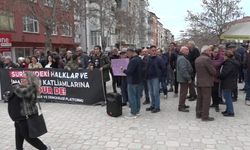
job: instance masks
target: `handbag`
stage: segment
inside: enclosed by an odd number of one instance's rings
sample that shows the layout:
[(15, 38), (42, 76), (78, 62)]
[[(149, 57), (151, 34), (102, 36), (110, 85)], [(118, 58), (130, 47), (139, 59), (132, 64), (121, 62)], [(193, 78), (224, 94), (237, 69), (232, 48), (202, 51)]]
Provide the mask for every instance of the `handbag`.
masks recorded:
[(41, 107), (39, 101), (38, 102), (38, 107), (41, 112), (40, 115), (38, 112), (38, 115), (34, 115), (30, 116), (26, 115), (27, 124), (28, 128), (28, 134), (30, 138), (36, 138), (48, 132), (47, 129), (46, 125), (42, 112)]

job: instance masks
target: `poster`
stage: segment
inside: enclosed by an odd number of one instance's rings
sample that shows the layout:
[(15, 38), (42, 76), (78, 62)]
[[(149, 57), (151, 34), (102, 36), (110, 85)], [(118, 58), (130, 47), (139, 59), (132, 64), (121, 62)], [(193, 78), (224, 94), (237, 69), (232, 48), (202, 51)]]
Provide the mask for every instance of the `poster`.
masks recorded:
[(122, 72), (121, 68), (125, 69), (123, 70), (127, 69), (128, 63), (129, 63), (129, 59), (112, 59), (111, 61), (111, 65), (114, 77), (115, 76), (127, 76)]

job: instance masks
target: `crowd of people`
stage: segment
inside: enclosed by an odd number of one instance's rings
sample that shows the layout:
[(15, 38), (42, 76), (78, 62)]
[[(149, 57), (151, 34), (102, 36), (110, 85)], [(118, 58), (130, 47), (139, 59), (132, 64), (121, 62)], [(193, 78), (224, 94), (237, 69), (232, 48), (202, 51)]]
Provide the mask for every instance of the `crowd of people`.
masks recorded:
[[(172, 41), (167, 50), (163, 50), (153, 45), (149, 47), (145, 47), (137, 49), (132, 48), (112, 49), (108, 55), (103, 53), (101, 46), (95, 46), (93, 50), (89, 53), (83, 51), (81, 47), (77, 47), (74, 51), (69, 50), (63, 55), (56, 51), (45, 54), (38, 50), (35, 51), (35, 56), (23, 58), (21, 56), (15, 64), (9, 56), (0, 58), (0, 68), (10, 69), (15, 68), (26, 68), (30, 69), (45, 68), (63, 68), (68, 70), (81, 69), (100, 69), (103, 73), (103, 79), (105, 94), (107, 93), (106, 88), (106, 82), (110, 81), (110, 74), (112, 79), (113, 92), (117, 93), (117, 88), (121, 88), (122, 102), (123, 106), (129, 105), (131, 112), (128, 117), (136, 118), (140, 114), (141, 100), (144, 94), (145, 99), (142, 104), (151, 104), (146, 110), (155, 113), (160, 112), (160, 95), (162, 92), (166, 100), (169, 92), (174, 92), (174, 97), (179, 97), (178, 111), (183, 112), (189, 112), (189, 107), (186, 103), (186, 100), (193, 101), (197, 100), (196, 109), (196, 117), (200, 118), (204, 121), (211, 121), (215, 119), (209, 116), (209, 108), (213, 107), (219, 113), (219, 104), (226, 104), (226, 110), (222, 112), (223, 115), (233, 117), (235, 114), (233, 106), (233, 101), (237, 101), (238, 95), (238, 83), (244, 82), (245, 85), (243, 89), (246, 93), (246, 103), (250, 101), (250, 45), (236, 47), (234, 44), (220, 45), (204, 45), (200, 51), (192, 40), (183, 45), (178, 45)], [(127, 76), (114, 76), (111, 66), (111, 59), (129, 58), (130, 60), (127, 68), (120, 68)], [(212, 98), (212, 104), (210, 104)]]

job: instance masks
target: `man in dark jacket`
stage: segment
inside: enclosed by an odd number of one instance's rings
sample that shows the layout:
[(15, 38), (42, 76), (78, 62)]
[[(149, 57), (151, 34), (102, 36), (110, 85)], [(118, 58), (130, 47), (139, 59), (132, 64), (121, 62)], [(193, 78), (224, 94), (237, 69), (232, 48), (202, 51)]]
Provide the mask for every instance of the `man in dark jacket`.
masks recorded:
[[(110, 67), (110, 71), (112, 79), (112, 84), (113, 92), (116, 93), (117, 93), (117, 91), (116, 87), (119, 86), (120, 86), (121, 82), (121, 77), (117, 76), (114, 76), (113, 72), (112, 67)], [(118, 53), (118, 49), (117, 48), (113, 48), (115, 49), (112, 49), (110, 57), (111, 62), (112, 60), (113, 59), (119, 59), (120, 57)]]
[(86, 51), (85, 53), (82, 48), (83, 47), (77, 47), (76, 52), (76, 54), (79, 58), (80, 56), (80, 62), (81, 66), (83, 69), (87, 69), (88, 68), (89, 58)]
[(246, 104), (249, 105), (250, 105), (250, 44), (249, 42), (248, 48), (246, 54), (246, 61), (245, 65), (247, 73), (246, 78), (247, 78), (246, 81), (246, 98), (245, 96)]
[(149, 57), (148, 54), (148, 50), (149, 49), (145, 48), (141, 51), (140, 56), (142, 58), (143, 62), (143, 70), (142, 68), (143, 72), (143, 84), (145, 97), (145, 101), (143, 102), (144, 106), (145, 104), (149, 104), (150, 102), (148, 87), (147, 82), (147, 76), (146, 78), (147, 71), (148, 67), (147, 69)]
[(129, 102), (131, 110), (130, 114), (127, 116), (125, 117), (134, 118), (135, 118), (140, 115), (140, 103), (142, 84), (142, 59), (136, 54), (135, 50), (131, 49), (127, 49), (127, 54), (130, 59), (128, 66), (126, 70), (123, 70), (123, 68), (121, 68), (123, 71), (127, 76), (127, 82), (128, 94)]
[(219, 77), (220, 72), (222, 64), (223, 64), (224, 60), (224, 56), (225, 46), (223, 45), (219, 45), (218, 48), (214, 48), (212, 55), (213, 56), (212, 59), (213, 66), (215, 67), (216, 71), (216, 76), (214, 78), (214, 86), (212, 88), (212, 100), (213, 102), (211, 106), (209, 107), (214, 107), (217, 113), (218, 111), (219, 113), (219, 104), (222, 104), (223, 102), (223, 101), (220, 94), (221, 89), (219, 87), (220, 82)]
[(197, 97), (197, 95), (195, 89), (195, 85), (194, 83), (196, 71), (195, 64), (196, 57), (197, 59), (200, 55), (199, 49), (196, 47), (194, 41), (189, 41), (187, 45), (187, 47), (188, 47), (190, 51), (188, 55), (188, 59), (190, 62), (193, 69), (192, 77), (192, 81), (189, 85), (189, 99), (190, 101), (194, 101)]
[(210, 47), (206, 45), (202, 47), (201, 52), (202, 54), (195, 60), (195, 64), (197, 79), (197, 92), (198, 94), (196, 106), (196, 117), (198, 118), (202, 118), (202, 121), (212, 121), (215, 119), (211, 117), (209, 117), (209, 107), (211, 100), (211, 96), (213, 84), (214, 83), (213, 81), (216, 74), (216, 71), (212, 63), (211, 58), (212, 51), (211, 47)]
[(162, 60), (158, 55), (157, 57), (157, 51), (156, 46), (151, 46), (150, 49), (150, 55), (148, 63), (147, 76), (147, 81), (150, 95), (151, 99), (151, 106), (145, 110), (147, 111), (151, 111), (152, 113), (156, 113), (160, 111), (160, 92), (159, 94), (160, 88), (160, 79), (163, 75), (165, 69), (166, 71), (166, 69)]
[(192, 75), (193, 71), (192, 67), (190, 63), (186, 57), (188, 56), (189, 50), (187, 47), (183, 46), (184, 47), (181, 47), (179, 55), (177, 59), (176, 67), (177, 75), (177, 80), (180, 84), (180, 91), (179, 102), (178, 111), (184, 112), (188, 112), (190, 111), (186, 108), (189, 108), (189, 106), (186, 106), (185, 103), (186, 98), (188, 90), (188, 87), (192, 80)]
[(104, 55), (101, 51), (101, 46), (98, 46), (98, 45), (94, 47), (94, 55), (90, 58), (89, 62), (89, 66), (90, 70), (94, 70), (92, 69), (96, 68), (103, 72), (103, 77), (104, 89), (105, 95), (107, 94), (106, 87), (106, 82), (110, 80), (109, 72), (111, 64), (109, 57)]

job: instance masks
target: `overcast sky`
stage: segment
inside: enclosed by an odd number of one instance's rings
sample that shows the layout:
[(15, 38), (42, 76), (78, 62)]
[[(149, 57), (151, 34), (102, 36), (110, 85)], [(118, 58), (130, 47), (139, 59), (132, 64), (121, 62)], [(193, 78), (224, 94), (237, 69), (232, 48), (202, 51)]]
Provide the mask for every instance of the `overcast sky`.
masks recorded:
[[(185, 18), (187, 15), (187, 10), (192, 10), (193, 12), (197, 12), (202, 11), (201, 5), (202, 0), (149, 0), (150, 6), (149, 5), (149, 10), (154, 12), (160, 19), (161, 23), (163, 23), (164, 27), (170, 29), (170, 31), (176, 36), (174, 37), (179, 37), (180, 35), (180, 30), (185, 30), (188, 24), (185, 22)], [(250, 0), (242, 0), (240, 5), (243, 7), (243, 12), (244, 12), (246, 16), (250, 16)]]

